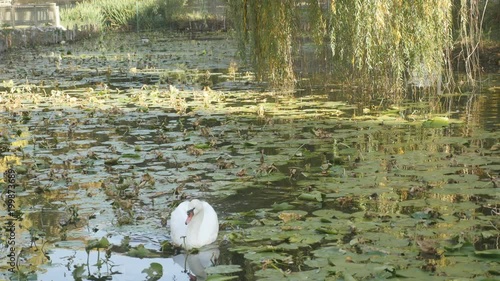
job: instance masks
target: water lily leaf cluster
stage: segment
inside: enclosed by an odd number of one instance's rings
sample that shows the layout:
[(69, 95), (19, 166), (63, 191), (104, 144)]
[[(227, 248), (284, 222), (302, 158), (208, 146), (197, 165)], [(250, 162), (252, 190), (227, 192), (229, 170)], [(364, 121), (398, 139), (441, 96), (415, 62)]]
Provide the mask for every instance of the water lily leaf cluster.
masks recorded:
[[(21, 246), (29, 250), (32, 241), (50, 248), (53, 254), (79, 248), (93, 255), (106, 249), (109, 260), (98, 259), (101, 267), (114, 258), (154, 258), (168, 236), (168, 215), (182, 200), (198, 197), (209, 201), (219, 213), (221, 228), (219, 242), (224, 249), (218, 265), (206, 271), (213, 280), (226, 280), (248, 275), (250, 279), (317, 279), (430, 278), (438, 276), (453, 278), (498, 278), (499, 201), (498, 184), (500, 141), (494, 127), (475, 122), (459, 111), (444, 118), (439, 115), (408, 118), (403, 108), (360, 112), (358, 106), (339, 101), (321, 91), (288, 93), (266, 92), (250, 79), (251, 74), (240, 72), (224, 79), (210, 74), (213, 85), (206, 87), (193, 77), (215, 72), (214, 67), (228, 68), (231, 62), (214, 44), (212, 58), (191, 60), (188, 54), (174, 53), (175, 48), (209, 48), (198, 41), (185, 40), (169, 49), (159, 43), (151, 53), (171, 52), (176, 61), (190, 63), (187, 67), (173, 64), (169, 56), (162, 61), (142, 53), (108, 55), (112, 52), (108, 45), (75, 47), (59, 66), (42, 68), (35, 63), (47, 58), (40, 54), (20, 69), (15, 81), (0, 87), (0, 169), (12, 167), (16, 170), (16, 206)], [(148, 261), (143, 273), (153, 280), (168, 271)], [(23, 255), (37, 265), (48, 263), (43, 251), (24, 251)], [(134, 55), (157, 65), (140, 68), (132, 75), (128, 66), (138, 62)], [(65, 74), (80, 73), (82, 79), (68, 80)], [(83, 276), (80, 269), (74, 268), (74, 278)], [(40, 73), (25, 81), (23, 74)], [(109, 77), (99, 75), (110, 66)], [(49, 77), (59, 84), (46, 86)], [(2, 181), (0, 188), (5, 195), (6, 184)], [(7, 209), (0, 209), (0, 215), (7, 216)]]

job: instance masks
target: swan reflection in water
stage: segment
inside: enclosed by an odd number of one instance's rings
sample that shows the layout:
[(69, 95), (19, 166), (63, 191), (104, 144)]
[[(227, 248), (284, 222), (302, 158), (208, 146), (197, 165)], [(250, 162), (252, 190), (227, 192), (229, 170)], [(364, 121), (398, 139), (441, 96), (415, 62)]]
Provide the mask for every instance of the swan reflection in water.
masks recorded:
[(189, 280), (198, 280), (196, 281), (206, 280), (207, 277), (206, 268), (216, 265), (219, 257), (220, 252), (218, 246), (214, 246), (201, 249), (199, 253), (193, 254), (185, 253), (177, 255), (173, 257), (174, 262), (184, 268), (184, 272), (189, 276)]

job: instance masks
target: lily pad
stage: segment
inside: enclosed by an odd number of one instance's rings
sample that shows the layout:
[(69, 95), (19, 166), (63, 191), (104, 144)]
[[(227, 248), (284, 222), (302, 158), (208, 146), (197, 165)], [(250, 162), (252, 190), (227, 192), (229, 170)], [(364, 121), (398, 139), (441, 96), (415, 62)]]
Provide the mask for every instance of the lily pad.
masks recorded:
[[(205, 269), (205, 272), (210, 275), (221, 274), (230, 274), (240, 272), (242, 271), (242, 268), (238, 265), (219, 265), (215, 266), (209, 267)], [(228, 279), (226, 280), (230, 280), (232, 279)]]
[(308, 201), (313, 201), (322, 202), (325, 195), (322, 193), (318, 191), (312, 191), (314, 192), (305, 193), (301, 193), (298, 197), (298, 199)]

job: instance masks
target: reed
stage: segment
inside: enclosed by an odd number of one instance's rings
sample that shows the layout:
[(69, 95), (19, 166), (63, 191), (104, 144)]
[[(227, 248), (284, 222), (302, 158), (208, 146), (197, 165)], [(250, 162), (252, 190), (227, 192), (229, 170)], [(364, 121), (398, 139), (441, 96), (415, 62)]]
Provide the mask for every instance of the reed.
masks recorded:
[(83, 25), (96, 24), (101, 28), (104, 21), (103, 15), (100, 7), (97, 7), (95, 3), (87, 1), (79, 2), (73, 7), (69, 8), (64, 8), (60, 10), (61, 23), (63, 26), (72, 27), (75, 25)]
[(144, 0), (140, 1), (134, 0), (88, 0), (86, 1), (78, 2), (74, 7), (61, 9), (61, 23), (65, 26), (96, 24), (103, 30), (123, 30), (161, 28), (165, 26), (174, 16), (183, 11), (184, 1), (178, 0), (169, 0), (165, 1), (157, 0)]

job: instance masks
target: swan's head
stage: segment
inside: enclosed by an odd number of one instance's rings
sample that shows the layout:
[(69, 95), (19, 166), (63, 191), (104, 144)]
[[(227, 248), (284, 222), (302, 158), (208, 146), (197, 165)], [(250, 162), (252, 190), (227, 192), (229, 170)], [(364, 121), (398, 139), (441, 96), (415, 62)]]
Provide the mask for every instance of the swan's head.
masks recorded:
[(200, 200), (196, 199), (190, 201), (188, 205), (187, 218), (185, 222), (186, 226), (192, 219), (192, 218), (200, 212), (201, 212), (203, 208), (203, 204)]

